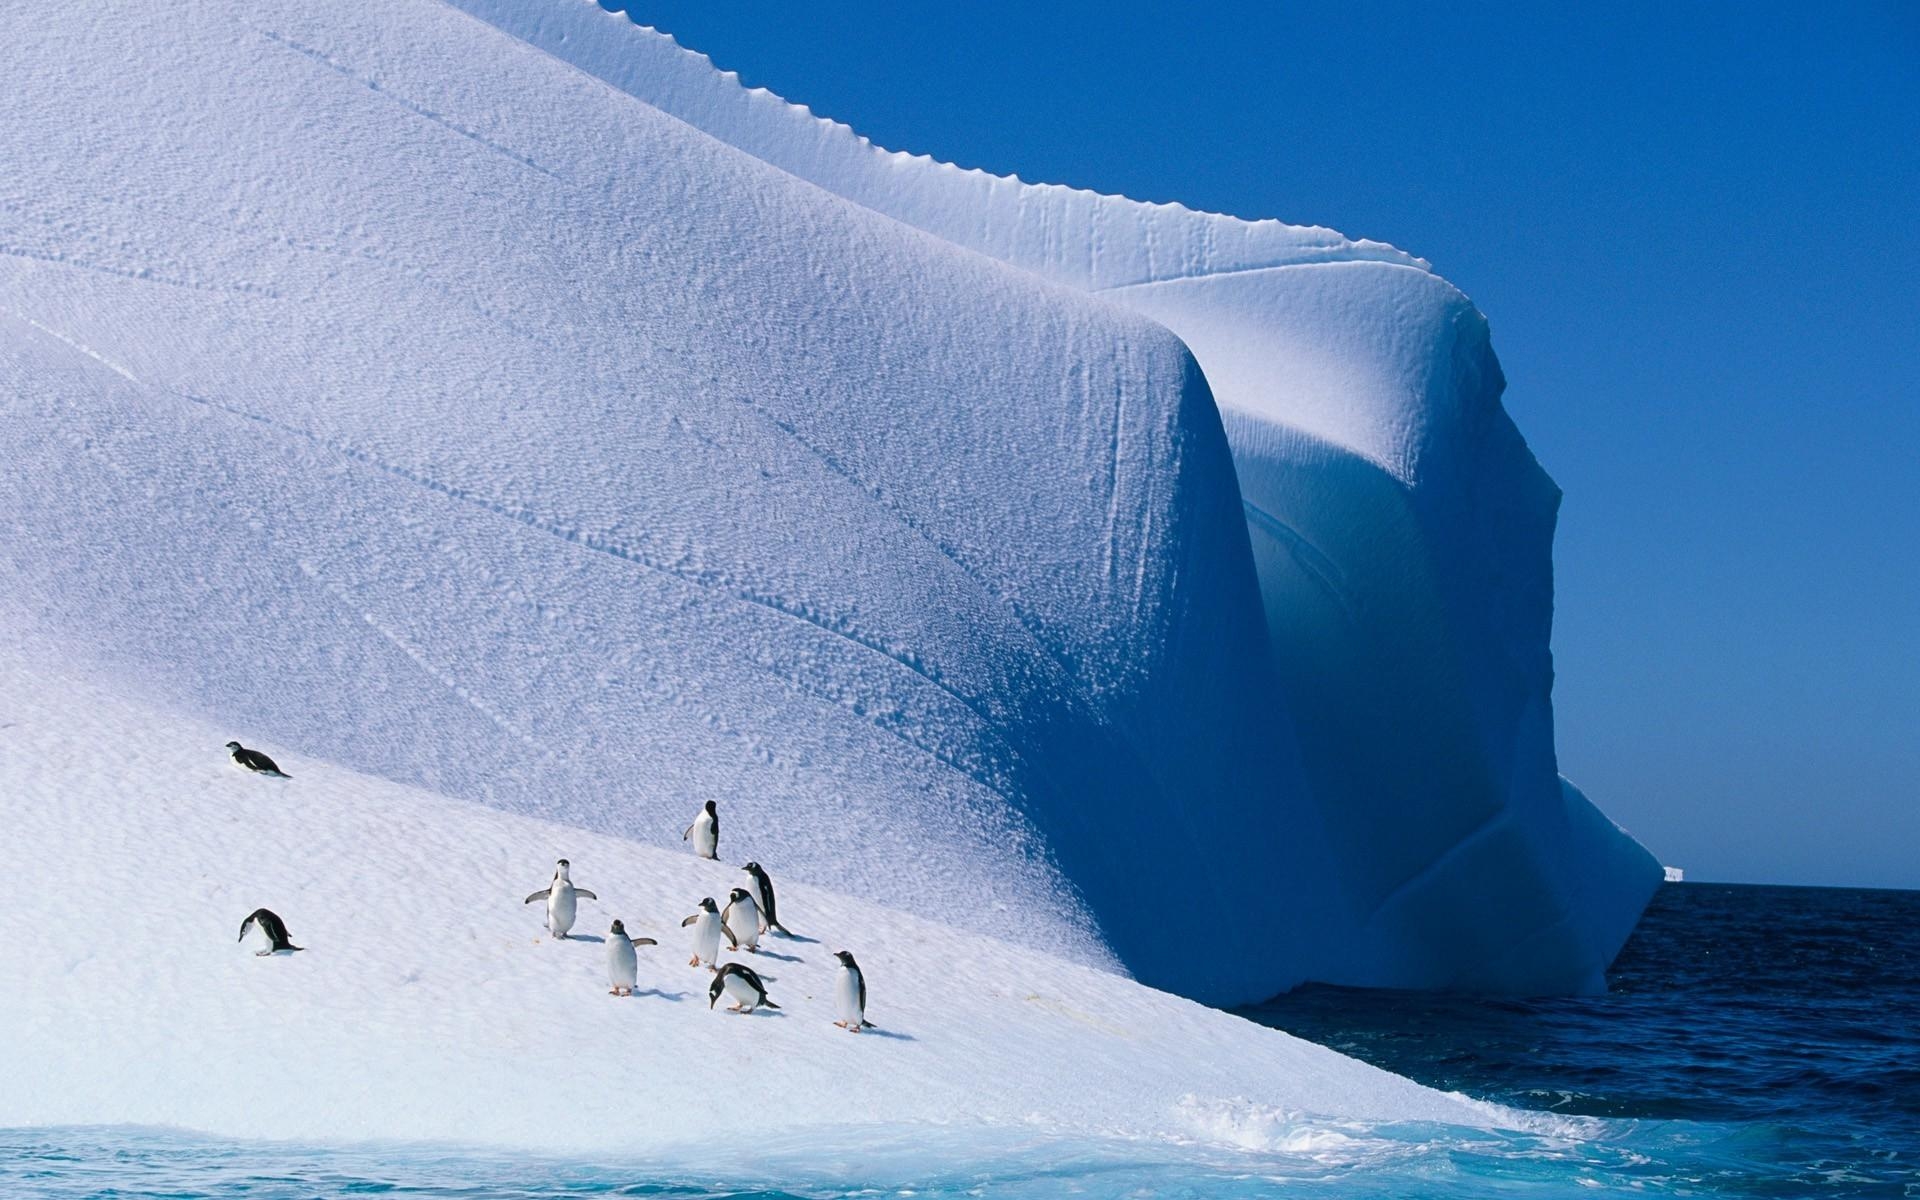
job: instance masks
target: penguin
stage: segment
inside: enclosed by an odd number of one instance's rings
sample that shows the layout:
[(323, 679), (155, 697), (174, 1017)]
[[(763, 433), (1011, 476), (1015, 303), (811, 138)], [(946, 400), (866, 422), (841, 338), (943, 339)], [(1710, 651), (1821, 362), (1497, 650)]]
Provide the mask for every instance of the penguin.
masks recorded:
[(704, 961), (711, 968), (716, 968), (723, 923), (714, 899), (706, 896), (699, 904), (699, 911), (683, 920), (682, 927), (693, 927), (693, 955), (689, 965), (697, 967)]
[(260, 907), (245, 918), (240, 928), (238, 941), (245, 942), (249, 929), (257, 926), (270, 943), (269, 948), (257, 951), (255, 955), (264, 957), (279, 952), (292, 952), (304, 949), (292, 944), (284, 921), (273, 911)]
[(597, 895), (591, 891), (574, 885), (570, 879), (570, 865), (567, 859), (559, 859), (556, 864), (555, 875), (548, 888), (529, 895), (523, 903), (530, 903), (541, 898), (547, 900), (547, 927), (555, 938), (565, 940), (575, 920), (578, 898), (597, 899)]
[(231, 759), (236, 765), (253, 773), (276, 778), (291, 778), (279, 769), (274, 761), (264, 753), (243, 747), (238, 741), (231, 741), (226, 744)]
[(742, 1011), (750, 1013), (763, 1006), (772, 1009), (780, 1009), (779, 1005), (771, 1001), (760, 978), (752, 969), (737, 963), (728, 963), (718, 971), (709, 988), (710, 1012), (724, 990), (732, 1002), (729, 1011)]
[(707, 800), (702, 811), (683, 834), (683, 841), (691, 840), (697, 856), (717, 861), (717, 846), (719, 835), (719, 824), (715, 801)]
[(737, 950), (743, 948), (752, 953), (757, 953), (757, 943), (762, 926), (758, 907), (750, 894), (744, 889), (736, 888), (731, 890), (729, 903), (721, 912), (722, 929), (726, 933), (730, 947)]
[(743, 869), (753, 881), (750, 891), (761, 913), (760, 932), (777, 932), (788, 937), (794, 936), (778, 920), (776, 913), (776, 900), (771, 879), (758, 862), (748, 862)]
[(865, 1019), (867, 991), (863, 973), (851, 953), (843, 950), (834, 953), (841, 965), (836, 977), (836, 1001), (840, 1019), (835, 1021), (835, 1025), (855, 1033), (874, 1026)]
[(630, 939), (621, 920), (616, 919), (612, 922), (608, 939), (608, 966), (611, 994), (617, 996), (631, 996), (637, 980), (637, 957), (635, 951), (637, 946), (658, 944), (654, 939), (643, 937)]

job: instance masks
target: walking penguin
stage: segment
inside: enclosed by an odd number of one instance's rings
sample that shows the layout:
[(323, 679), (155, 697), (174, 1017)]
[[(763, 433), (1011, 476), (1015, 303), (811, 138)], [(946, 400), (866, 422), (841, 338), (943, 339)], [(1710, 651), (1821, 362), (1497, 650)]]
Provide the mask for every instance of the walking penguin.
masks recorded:
[(717, 860), (717, 847), (719, 835), (719, 825), (716, 802), (707, 800), (701, 812), (683, 833), (683, 841), (691, 840), (696, 854), (706, 859)]
[(744, 949), (751, 953), (757, 953), (757, 944), (762, 925), (758, 907), (750, 894), (745, 889), (735, 888), (730, 891), (730, 900), (721, 913), (722, 926), (732, 949)]
[(608, 968), (611, 994), (618, 996), (632, 996), (637, 978), (637, 958), (635, 950), (636, 946), (657, 944), (654, 939), (643, 937), (630, 939), (621, 920), (615, 919), (612, 923), (608, 938)]
[(704, 961), (709, 967), (716, 968), (723, 922), (715, 901), (710, 897), (704, 897), (699, 904), (698, 911), (683, 920), (682, 927), (692, 926), (693, 932), (693, 954), (689, 965), (697, 967)]
[(530, 903), (541, 898), (547, 900), (547, 927), (555, 938), (565, 940), (575, 920), (578, 898), (597, 899), (595, 892), (575, 886), (570, 879), (570, 865), (567, 859), (559, 859), (556, 864), (554, 877), (548, 888), (529, 895), (523, 903)]
[(788, 937), (794, 936), (777, 920), (775, 892), (770, 878), (758, 862), (748, 862), (743, 869), (752, 879), (751, 891), (760, 911), (762, 932), (777, 932)]
[(833, 1023), (854, 1033), (874, 1026), (865, 1019), (867, 991), (863, 973), (851, 953), (843, 950), (834, 953), (841, 965), (836, 977), (836, 1006), (841, 1018)]

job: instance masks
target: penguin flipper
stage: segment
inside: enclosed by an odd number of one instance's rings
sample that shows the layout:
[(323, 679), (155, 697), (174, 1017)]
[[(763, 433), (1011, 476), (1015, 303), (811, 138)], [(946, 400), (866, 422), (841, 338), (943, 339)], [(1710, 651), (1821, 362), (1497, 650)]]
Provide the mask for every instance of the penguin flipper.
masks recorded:
[(551, 889), (543, 889), (527, 896), (523, 903), (531, 903), (537, 900), (545, 899), (549, 897)]
[(597, 900), (598, 898), (595, 893), (587, 889), (582, 888), (575, 886), (575, 892), (576, 896)]
[(699, 918), (699, 914), (695, 914), (687, 917), (680, 923), (683, 928), (693, 925)]
[(723, 916), (721, 924), (723, 931), (727, 937), (731, 948), (737, 949), (739, 945), (739, 940), (733, 932)]
[(697, 821), (689, 825), (683, 833), (683, 841), (689, 840), (692, 830)]
[(650, 938), (643, 937), (631, 939), (633, 945), (637, 946), (644, 945), (658, 945), (657, 940)]

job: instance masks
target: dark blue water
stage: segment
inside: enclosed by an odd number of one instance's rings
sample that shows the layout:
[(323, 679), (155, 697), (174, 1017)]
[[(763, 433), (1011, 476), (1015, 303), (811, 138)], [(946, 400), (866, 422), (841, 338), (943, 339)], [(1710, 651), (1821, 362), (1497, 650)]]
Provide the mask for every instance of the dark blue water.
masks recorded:
[(1746, 1147), (1722, 1164), (1717, 1183), (1729, 1191), (1756, 1194), (1920, 1194), (1920, 892), (1681, 884), (1663, 886), (1611, 971), (1606, 996), (1518, 1001), (1306, 987), (1248, 1013), (1257, 1019), (1431, 1085), (1535, 1110), (1647, 1121), (1679, 1121), (1720, 1126)]
[(1599, 997), (1522, 1001), (1306, 988), (1248, 1014), (1433, 1085), (1539, 1111), (1515, 1131), (1331, 1121), (1279, 1114), (1244, 1131), (1244, 1146), (1128, 1142), (1002, 1130), (903, 1128), (777, 1139), (739, 1150), (649, 1161), (573, 1161), (411, 1147), (310, 1147), (212, 1141), (159, 1131), (90, 1128), (0, 1132), (0, 1198), (343, 1198), (356, 1196), (536, 1200), (597, 1196), (772, 1197), (1174, 1196), (1228, 1200), (1246, 1197), (1577, 1197), (1628, 1192), (1659, 1196), (1920, 1196), (1920, 893), (1682, 885), (1663, 888)]

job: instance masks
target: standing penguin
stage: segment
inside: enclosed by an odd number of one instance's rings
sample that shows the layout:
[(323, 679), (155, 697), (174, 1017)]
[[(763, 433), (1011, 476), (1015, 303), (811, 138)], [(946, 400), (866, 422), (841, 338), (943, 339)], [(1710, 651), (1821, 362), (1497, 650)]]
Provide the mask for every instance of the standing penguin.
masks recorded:
[(253, 773), (276, 778), (291, 778), (278, 768), (274, 760), (262, 752), (243, 747), (238, 741), (231, 741), (226, 744), (231, 760), (238, 766)]
[(637, 979), (637, 958), (634, 947), (657, 944), (654, 939), (642, 937), (630, 939), (621, 920), (616, 919), (612, 922), (608, 939), (608, 966), (611, 994), (618, 996), (632, 996)]
[(834, 953), (841, 965), (836, 977), (836, 1003), (840, 1018), (833, 1023), (854, 1033), (873, 1026), (865, 1018), (867, 991), (863, 973), (850, 952), (839, 951)]
[(719, 836), (719, 825), (716, 802), (707, 800), (702, 811), (683, 833), (683, 841), (691, 840), (697, 856), (717, 860), (717, 847)]
[(710, 985), (710, 1011), (724, 990), (732, 1002), (729, 1011), (742, 1011), (750, 1013), (763, 1006), (774, 1010), (781, 1007), (771, 1001), (760, 978), (752, 969), (737, 963), (730, 963), (722, 967)]
[(778, 932), (791, 938), (791, 933), (779, 923), (776, 911), (776, 900), (771, 879), (758, 862), (748, 862), (743, 869), (752, 879), (751, 891), (760, 911), (762, 932)]
[(721, 914), (722, 929), (726, 933), (731, 949), (744, 949), (751, 953), (757, 953), (757, 943), (762, 926), (758, 907), (750, 894), (744, 889), (736, 888), (730, 891), (730, 901)]
[(597, 899), (597, 895), (591, 891), (574, 885), (570, 879), (570, 865), (567, 859), (559, 859), (556, 864), (554, 877), (548, 888), (529, 895), (523, 903), (530, 903), (541, 898), (547, 900), (547, 926), (551, 934), (558, 939), (566, 939), (575, 920), (578, 898)]
[(723, 924), (719, 910), (713, 898), (707, 897), (700, 900), (699, 911), (683, 920), (682, 927), (693, 926), (693, 955), (689, 965), (699, 967), (703, 961), (710, 967), (716, 967)]
[(260, 907), (245, 918), (240, 928), (238, 941), (245, 941), (250, 928), (257, 927), (269, 941), (269, 948), (256, 951), (257, 956), (268, 956), (278, 952), (292, 952), (304, 949), (292, 944), (284, 921), (273, 911)]

